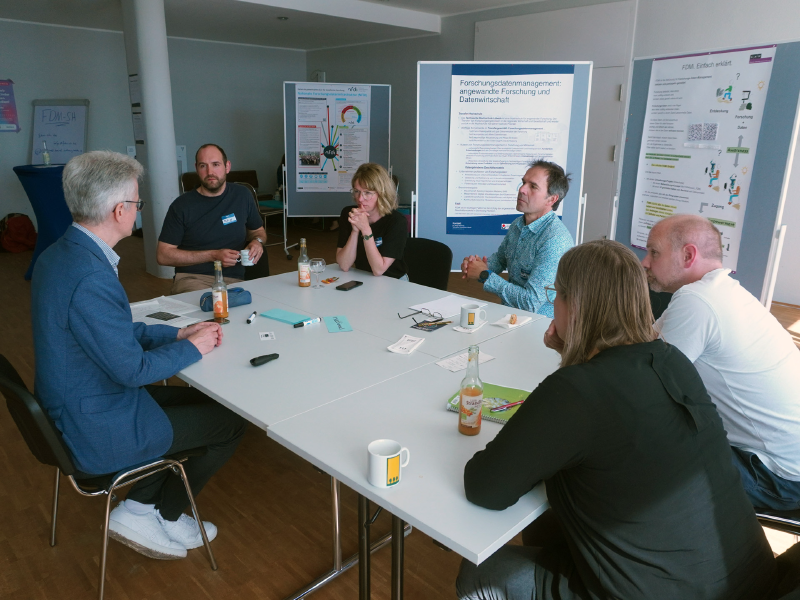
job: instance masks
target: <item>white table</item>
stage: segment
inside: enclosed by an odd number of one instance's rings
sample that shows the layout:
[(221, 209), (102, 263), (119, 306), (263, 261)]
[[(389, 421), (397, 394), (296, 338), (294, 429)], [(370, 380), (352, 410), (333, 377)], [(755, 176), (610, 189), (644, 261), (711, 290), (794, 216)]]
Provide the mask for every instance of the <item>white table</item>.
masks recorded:
[[(491, 511), (469, 503), (463, 491), (463, 473), (466, 462), (499, 432), (501, 425), (484, 421), (481, 433), (473, 437), (463, 436), (457, 432), (458, 415), (445, 409), (445, 402), (458, 388), (465, 372), (451, 373), (432, 363), (421, 368), (280, 423), (267, 430), (269, 436), (388, 511), (397, 518), (409, 523), (476, 564), (486, 559), (548, 508), (546, 497), (541, 484), (504, 511)], [(480, 366), (481, 380), (531, 391), (558, 366), (558, 354), (544, 347), (542, 338), (550, 320), (539, 320), (528, 327), (485, 342), (480, 349), (498, 358)], [(372, 440), (390, 438), (410, 449), (410, 463), (402, 472), (402, 479), (396, 488), (384, 489), (371, 486), (367, 480), (367, 446)], [(369, 557), (362, 557), (360, 565), (366, 563)]]
[[(354, 329), (365, 332), (393, 343), (406, 334), (427, 339), (415, 352), (443, 358), (474, 344), (481, 344), (487, 340), (508, 333), (508, 329), (490, 324), (510, 313), (531, 317), (532, 321), (545, 318), (541, 315), (490, 303), (485, 306), (488, 323), (471, 334), (454, 331), (452, 327), (459, 324), (460, 315), (444, 320), (453, 320), (452, 324), (432, 332), (428, 332), (412, 329), (412, 317), (400, 319), (397, 314), (404, 316), (413, 312), (407, 307), (449, 296), (447, 292), (386, 277), (375, 277), (363, 271), (355, 270), (344, 272), (336, 265), (329, 265), (323, 277), (339, 276), (339, 280), (320, 289), (300, 288), (297, 284), (297, 274), (293, 272), (252, 281), (243, 286), (254, 294), (294, 306), (297, 312), (325, 316), (345, 315)], [(364, 285), (346, 292), (335, 290), (336, 286), (351, 280), (363, 281)], [(463, 303), (484, 303), (465, 296)], [(418, 320), (423, 320), (425, 315), (413, 315)]]
[[(547, 508), (542, 489), (534, 490), (509, 510), (494, 514), (465, 501), (462, 480), (464, 463), (496, 434), (500, 425), (486, 422), (481, 435), (471, 438), (457, 434), (457, 415), (444, 410), (444, 402), (457, 388), (465, 372), (453, 373), (433, 364), (436, 360), (463, 351), (474, 343), (498, 359), (480, 366), (483, 380), (530, 390), (556, 366), (557, 354), (542, 347), (542, 336), (550, 321), (538, 315), (489, 303), (486, 307), (489, 322), (473, 334), (457, 333), (450, 325), (430, 333), (411, 329), (411, 319), (399, 319), (396, 313), (409, 314), (408, 306), (444, 297), (446, 292), (357, 271), (343, 273), (334, 264), (324, 276), (339, 276), (339, 281), (322, 289), (299, 288), (295, 272), (237, 284), (252, 292), (253, 304), (231, 309), (223, 344), (178, 376), (262, 428), (271, 436), (332, 475), (334, 568), (291, 598), (302, 598), (358, 562), (368, 575), (368, 545), (360, 545), (360, 556), (342, 561), (339, 528), (339, 478), (368, 498), (395, 514), (393, 536), (387, 535), (372, 545), (372, 551), (390, 542), (402, 545), (403, 519), (416, 525), (434, 538), (478, 564)], [(368, 485), (365, 478), (366, 444), (379, 437), (391, 437), (410, 447), (413, 439), (412, 461), (400, 487), (384, 493)], [(330, 334), (323, 323), (301, 328), (259, 316), (251, 326), (245, 320), (255, 310), (260, 313), (274, 307), (313, 317), (346, 315), (355, 331)], [(412, 356), (392, 354), (385, 348), (406, 333), (427, 339)], [(510, 312), (533, 318), (526, 325), (510, 329), (489, 324)], [(458, 532), (458, 522), (465, 515), (485, 524), (478, 533), (466, 537)], [(281, 358), (256, 368), (248, 364), (251, 357), (278, 352)], [(334, 286), (353, 279), (364, 281), (364, 285), (345, 293)], [(188, 292), (175, 298), (197, 305), (201, 292)], [(258, 332), (274, 331), (276, 341), (260, 341)], [(414, 417), (400, 418), (409, 406)], [(208, 319), (212, 314), (198, 311), (198, 318)], [(447, 447), (459, 447), (458, 453), (448, 452)], [(337, 425), (324, 424), (331, 417)], [(417, 473), (427, 465), (431, 470)]]

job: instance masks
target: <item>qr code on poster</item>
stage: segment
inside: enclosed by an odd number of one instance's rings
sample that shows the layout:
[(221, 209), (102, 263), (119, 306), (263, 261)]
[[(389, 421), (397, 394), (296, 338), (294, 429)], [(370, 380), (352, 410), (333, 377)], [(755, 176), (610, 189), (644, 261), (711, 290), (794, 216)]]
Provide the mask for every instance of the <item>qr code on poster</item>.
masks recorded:
[(702, 140), (707, 141), (712, 141), (716, 140), (717, 136), (718, 128), (718, 123), (704, 123), (702, 133)]
[(703, 127), (703, 123), (694, 123), (688, 125), (688, 141), (699, 141), (702, 139)]

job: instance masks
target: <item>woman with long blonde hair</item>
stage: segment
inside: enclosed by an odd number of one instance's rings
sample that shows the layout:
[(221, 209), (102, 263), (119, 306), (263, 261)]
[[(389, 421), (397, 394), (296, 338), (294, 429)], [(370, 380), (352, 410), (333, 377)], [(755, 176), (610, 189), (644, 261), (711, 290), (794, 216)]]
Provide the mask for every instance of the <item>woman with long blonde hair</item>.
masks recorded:
[(631, 250), (616, 242), (603, 240), (577, 246), (563, 255), (549, 299), (554, 302), (554, 319), (545, 335), (545, 344), (561, 353), (561, 367), (542, 382), (494, 439), (465, 466), (464, 482), (467, 499), (488, 509), (503, 510), (544, 480), (551, 508), (523, 534), (524, 546), (506, 546), (478, 567), (464, 560), (457, 583), (458, 596), (467, 599), (511, 599), (740, 600), (762, 598), (769, 590), (774, 569), (774, 558), (742, 487), (722, 423), (692, 363), (675, 348), (655, 338), (645, 272)]
[(390, 176), (382, 166), (374, 163), (363, 163), (352, 177), (352, 194), (356, 205), (343, 208), (339, 221), (340, 225), (336, 256), (337, 262), (343, 271), (347, 271), (352, 267), (368, 271), (377, 276), (384, 275), (400, 279), (407, 279), (407, 272), (403, 257), (405, 245), (408, 235), (408, 228), (405, 216), (397, 211), (396, 188)]

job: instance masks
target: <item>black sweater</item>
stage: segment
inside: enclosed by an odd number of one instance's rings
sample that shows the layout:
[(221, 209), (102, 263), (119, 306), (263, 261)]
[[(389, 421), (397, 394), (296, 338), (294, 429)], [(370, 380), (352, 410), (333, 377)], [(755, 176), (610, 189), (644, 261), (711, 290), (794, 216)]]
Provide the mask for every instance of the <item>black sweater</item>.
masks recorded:
[[(496, 438), (470, 460), (465, 469), (465, 491), (470, 502), (499, 511), (513, 504), (536, 484), (544, 479), (550, 504), (560, 520), (569, 545), (571, 565), (555, 568), (536, 568), (537, 598), (703, 599), (752, 600), (767, 592), (775, 565), (771, 551), (742, 487), (720, 419), (692, 363), (675, 348), (658, 341), (606, 349), (584, 364), (559, 369), (540, 384)], [(576, 571), (580, 581), (567, 586), (567, 573)]]

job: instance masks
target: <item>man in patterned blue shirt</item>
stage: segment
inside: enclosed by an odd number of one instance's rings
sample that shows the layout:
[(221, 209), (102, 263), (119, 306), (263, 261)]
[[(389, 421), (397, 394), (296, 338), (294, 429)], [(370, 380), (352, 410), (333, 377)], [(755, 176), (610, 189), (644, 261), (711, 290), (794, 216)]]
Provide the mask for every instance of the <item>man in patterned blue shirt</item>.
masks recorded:
[[(488, 260), (474, 255), (466, 257), (462, 263), (462, 278), (476, 279), (483, 284), (484, 290), (498, 295), (504, 305), (553, 317), (553, 305), (546, 300), (545, 286), (553, 285), (560, 257), (574, 245), (572, 237), (555, 212), (568, 191), (570, 178), (558, 164), (539, 159), (531, 164), (522, 179), (522, 184), (518, 192), (516, 210), (524, 214), (514, 220), (498, 250)], [(508, 282), (498, 274), (507, 269), (509, 274)]]

